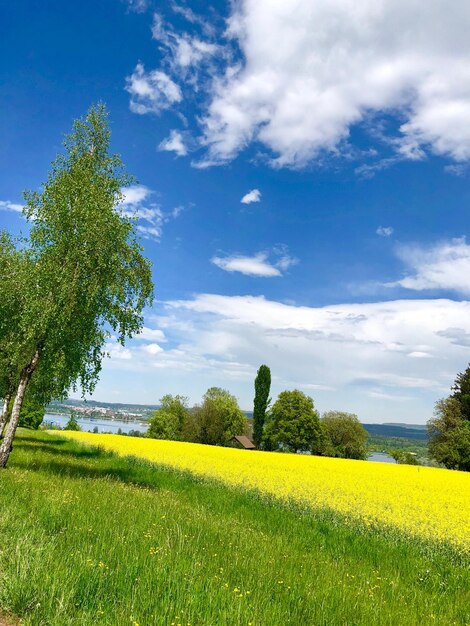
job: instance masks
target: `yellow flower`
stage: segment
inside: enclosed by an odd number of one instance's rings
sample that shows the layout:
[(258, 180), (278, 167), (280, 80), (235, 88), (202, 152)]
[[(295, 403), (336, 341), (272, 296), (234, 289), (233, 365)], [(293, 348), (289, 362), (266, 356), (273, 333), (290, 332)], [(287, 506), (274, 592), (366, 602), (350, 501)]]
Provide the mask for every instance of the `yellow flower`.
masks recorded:
[(67, 431), (66, 437), (88, 444), (98, 445), (124, 456), (137, 456), (159, 464), (224, 482), (228, 485), (256, 490), (285, 502), (298, 502), (314, 508), (329, 508), (352, 519), (361, 520), (367, 527), (386, 526), (417, 536), (448, 542), (466, 551), (470, 551), (470, 473), (433, 468), (368, 462), (301, 455), (238, 450), (238, 449), (150, 439)]

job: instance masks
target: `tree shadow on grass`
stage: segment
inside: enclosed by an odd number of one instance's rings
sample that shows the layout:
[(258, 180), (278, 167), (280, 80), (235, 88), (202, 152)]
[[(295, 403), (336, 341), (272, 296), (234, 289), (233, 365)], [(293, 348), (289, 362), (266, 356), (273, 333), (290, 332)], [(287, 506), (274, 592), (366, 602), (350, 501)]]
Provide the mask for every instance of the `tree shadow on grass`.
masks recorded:
[[(75, 478), (80, 479), (109, 479), (137, 486), (156, 489), (160, 488), (157, 469), (155, 467), (153, 476), (145, 476), (142, 471), (133, 471), (125, 462), (119, 467), (115, 462), (110, 464), (102, 462), (98, 465), (89, 464), (71, 461), (70, 458), (63, 458), (63, 461), (59, 460), (60, 454), (53, 459), (49, 458), (37, 458), (32, 461), (19, 459), (12, 462), (10, 466), (20, 469), (32, 469), (59, 477)], [(148, 468), (145, 473), (150, 473), (150, 468)]]
[(54, 456), (58, 456), (82, 458), (96, 458), (110, 456), (113, 454), (106, 451), (99, 447), (89, 447), (77, 445), (73, 448), (61, 446), (61, 444), (70, 442), (60, 441), (47, 443), (42, 440), (32, 439), (28, 440), (21, 438), (13, 442), (13, 453), (16, 449), (18, 451), (36, 454), (41, 452), (46, 454), (50, 454)]
[[(47, 439), (39, 437), (20, 437), (15, 440), (12, 454), (8, 466), (14, 468), (38, 471), (56, 476), (80, 479), (107, 479), (142, 487), (158, 489), (170, 481), (174, 488), (179, 481), (183, 490), (184, 476), (177, 477), (176, 472), (169, 472), (171, 478), (165, 473), (161, 472), (157, 466), (145, 460), (132, 457), (124, 458), (98, 447), (84, 446), (62, 439)], [(189, 474), (186, 478), (192, 478)]]
[[(18, 443), (23, 443), (23, 442), (36, 444), (40, 444), (46, 441), (45, 436), (37, 435), (36, 436), (32, 435), (30, 436), (21, 434), (16, 436), (14, 441)], [(65, 438), (54, 437), (53, 441), (55, 445), (59, 446), (69, 443)], [(34, 431), (29, 431), (32, 432)]]

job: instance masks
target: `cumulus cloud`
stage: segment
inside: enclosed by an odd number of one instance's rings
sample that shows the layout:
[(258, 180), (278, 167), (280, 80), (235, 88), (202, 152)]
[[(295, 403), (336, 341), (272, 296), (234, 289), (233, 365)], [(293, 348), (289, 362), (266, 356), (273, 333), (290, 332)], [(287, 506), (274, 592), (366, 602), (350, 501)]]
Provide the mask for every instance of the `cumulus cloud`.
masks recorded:
[(151, 343), (144, 346), (144, 350), (151, 355), (155, 355), (160, 353), (163, 352), (163, 348), (156, 343)]
[(180, 88), (165, 72), (158, 70), (154, 70), (146, 72), (143, 63), (138, 63), (133, 73), (126, 78), (126, 90), (131, 94), (130, 107), (131, 111), (138, 114), (157, 113), (172, 106), (182, 100), (182, 94)]
[(188, 151), (187, 147), (185, 144), (183, 136), (181, 132), (177, 130), (171, 130), (169, 137), (163, 140), (158, 146), (158, 150), (163, 151), (175, 152), (178, 156), (183, 156), (187, 155)]
[(273, 249), (273, 253), (277, 258), (270, 262), (268, 253), (264, 252), (260, 252), (252, 256), (236, 255), (227, 256), (223, 257), (215, 256), (210, 261), (226, 272), (238, 272), (248, 276), (265, 277), (274, 277), (283, 276), (281, 274), (299, 261), (288, 254), (288, 250), (286, 246), (280, 246)]
[(243, 62), (233, 62), (212, 84), (211, 101), (204, 119), (205, 142), (209, 150), (208, 163), (223, 163), (233, 158), (252, 141), (258, 141), (274, 154), (273, 164), (279, 166), (302, 166), (325, 150), (336, 154), (348, 137), (352, 126), (384, 114), (393, 114), (402, 119), (398, 135), (393, 138), (396, 152), (403, 158), (423, 159), (426, 150), (460, 161), (470, 159), (470, 44), (468, 36), (470, 25), (470, 4), (465, 0), (455, 0), (450, 11), (447, 0), (429, 0), (424, 11), (421, 0), (362, 0), (353, 3), (346, 0), (291, 0), (275, 3), (270, 0), (243, 0), (234, 4), (227, 34), (239, 45)]
[(407, 274), (400, 280), (388, 283), (389, 288), (399, 286), (403, 288), (417, 291), (430, 290), (440, 290), (451, 291), (468, 296), (470, 292), (470, 247), (464, 237), (441, 242), (425, 247), (418, 245), (401, 246), (397, 250), (398, 257), (402, 260), (407, 267)]
[(245, 194), (241, 199), (241, 203), (246, 204), (254, 203), (255, 202), (259, 202), (261, 199), (261, 194), (260, 190), (256, 189), (253, 189)]
[(389, 237), (393, 234), (394, 230), (393, 227), (387, 227), (379, 226), (376, 231), (376, 234), (383, 237)]
[[(467, 341), (470, 336), (470, 302), (458, 302), (450, 300), (402, 300), (361, 304), (342, 304), (322, 307), (298, 306), (274, 301), (258, 296), (228, 296), (213, 294), (200, 294), (191, 299), (168, 302), (167, 306), (179, 320), (191, 320), (191, 326), (180, 332), (181, 350), (206, 361), (215, 377), (226, 361), (250, 366), (250, 371), (256, 371), (260, 357), (270, 365), (275, 376), (273, 394), (287, 387), (299, 387), (319, 399), (323, 409), (341, 407), (358, 412), (362, 419), (411, 421), (422, 420), (431, 416), (434, 400), (447, 393), (455, 374), (467, 363)], [(408, 401), (398, 416), (385, 400)], [(368, 397), (376, 397), (372, 404)]]
[(7, 201), (0, 200), (0, 210), (5, 210), (12, 211), (20, 213), (23, 211), (23, 205), (6, 200)]
[[(170, 389), (190, 395), (193, 402), (197, 402), (210, 384), (227, 387), (238, 396), (242, 407), (248, 409), (252, 404), (252, 383), (260, 362), (268, 363), (272, 372), (272, 397), (285, 389), (299, 388), (312, 395), (319, 410), (337, 409), (356, 412), (363, 421), (423, 422), (432, 415), (434, 402), (448, 392), (456, 373), (466, 367), (470, 342), (470, 302), (448, 300), (400, 300), (360, 304), (339, 304), (328, 306), (303, 306), (270, 300), (260, 296), (230, 296), (215, 294), (199, 294), (191, 298), (159, 303), (148, 317), (154, 327), (163, 329), (166, 341), (151, 332), (146, 338), (138, 337), (128, 345), (132, 358), (113, 360), (104, 367), (137, 373), (136, 383), (146, 385), (148, 380), (156, 384), (161, 395)], [(151, 372), (158, 370), (157, 379)]]

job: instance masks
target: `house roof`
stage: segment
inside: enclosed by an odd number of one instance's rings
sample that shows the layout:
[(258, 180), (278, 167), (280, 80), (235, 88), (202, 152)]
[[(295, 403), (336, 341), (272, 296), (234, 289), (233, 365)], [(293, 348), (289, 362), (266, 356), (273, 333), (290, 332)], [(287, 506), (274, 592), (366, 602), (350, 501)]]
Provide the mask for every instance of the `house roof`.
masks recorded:
[(239, 443), (246, 449), (256, 449), (256, 447), (251, 440), (247, 437), (243, 435), (241, 436), (234, 436), (233, 439)]

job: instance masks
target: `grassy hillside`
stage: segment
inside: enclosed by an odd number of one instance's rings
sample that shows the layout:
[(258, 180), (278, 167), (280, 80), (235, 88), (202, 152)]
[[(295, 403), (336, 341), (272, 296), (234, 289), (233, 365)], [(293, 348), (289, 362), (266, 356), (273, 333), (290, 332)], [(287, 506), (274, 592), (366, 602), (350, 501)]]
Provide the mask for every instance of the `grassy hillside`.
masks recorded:
[(132, 459), (125, 459), (48, 434), (23, 431), (14, 449), (9, 469), (0, 475), (0, 609), (22, 617), (26, 626), (65, 625), (154, 626), (177, 624), (196, 626), (254, 626), (293, 625), (337, 626), (438, 624), (462, 626), (470, 621), (470, 581), (468, 556), (444, 545), (345, 524), (342, 516), (324, 511), (310, 511), (268, 502), (254, 494)]

